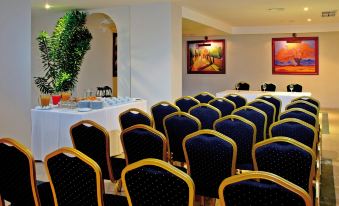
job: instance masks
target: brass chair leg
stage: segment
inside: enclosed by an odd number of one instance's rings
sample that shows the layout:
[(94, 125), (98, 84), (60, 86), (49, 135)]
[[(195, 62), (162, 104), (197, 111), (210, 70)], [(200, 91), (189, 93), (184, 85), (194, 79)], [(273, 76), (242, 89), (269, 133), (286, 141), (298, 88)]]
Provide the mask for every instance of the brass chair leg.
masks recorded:
[(205, 197), (204, 196), (200, 196), (200, 206), (205, 206)]
[(114, 188), (114, 192), (117, 193), (121, 192), (122, 186), (122, 180), (120, 179), (116, 181)]

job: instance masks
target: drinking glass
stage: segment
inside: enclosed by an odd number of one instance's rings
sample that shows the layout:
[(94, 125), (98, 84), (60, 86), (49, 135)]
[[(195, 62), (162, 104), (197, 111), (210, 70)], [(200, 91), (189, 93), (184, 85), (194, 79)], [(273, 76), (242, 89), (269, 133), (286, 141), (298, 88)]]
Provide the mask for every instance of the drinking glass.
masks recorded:
[(50, 98), (50, 95), (47, 95), (43, 94), (45, 95), (40, 95), (39, 102), (39, 103), (41, 107), (45, 107), (49, 106), (51, 96)]
[(238, 83), (236, 86), (236, 90), (239, 90), (239, 86), (240, 87)]
[(290, 91), (293, 92), (294, 86), (295, 85), (291, 84), (289, 86)]
[(264, 93), (266, 90), (266, 84), (263, 84), (262, 86)]
[(53, 105), (58, 105), (60, 101), (61, 97), (61, 95), (59, 94), (53, 94), (52, 97), (52, 101)]
[(67, 92), (63, 92), (62, 91), (61, 96), (62, 101), (68, 101), (69, 100), (71, 96), (71, 92), (69, 91), (65, 91)]

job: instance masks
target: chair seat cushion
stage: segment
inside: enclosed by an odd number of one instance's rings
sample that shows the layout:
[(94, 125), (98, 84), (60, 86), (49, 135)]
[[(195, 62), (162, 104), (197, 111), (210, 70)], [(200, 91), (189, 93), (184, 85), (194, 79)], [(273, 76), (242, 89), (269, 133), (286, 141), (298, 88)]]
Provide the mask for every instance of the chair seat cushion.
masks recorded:
[(111, 161), (112, 168), (113, 174), (115, 180), (119, 180), (121, 178), (121, 174), (122, 170), (126, 167), (126, 160), (122, 158), (112, 157), (110, 157)]
[(128, 206), (128, 202), (126, 197), (124, 196), (115, 195), (111, 194), (104, 194), (104, 205), (107, 206)]

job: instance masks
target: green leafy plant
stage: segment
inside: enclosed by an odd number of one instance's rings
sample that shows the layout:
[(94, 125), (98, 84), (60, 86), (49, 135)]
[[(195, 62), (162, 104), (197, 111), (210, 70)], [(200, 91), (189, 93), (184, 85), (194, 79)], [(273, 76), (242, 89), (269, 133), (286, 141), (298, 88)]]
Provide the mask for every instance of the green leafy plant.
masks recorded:
[(35, 83), (42, 93), (46, 94), (50, 93), (73, 90), (77, 82), (77, 79), (84, 56), (90, 48), (90, 42), (93, 37), (85, 25), (87, 13), (75, 10), (68, 12), (61, 18), (58, 21), (54, 31), (50, 37), (47, 32), (42, 31), (37, 38), (41, 55), (43, 66), (45, 73), (44, 77), (34, 77)]

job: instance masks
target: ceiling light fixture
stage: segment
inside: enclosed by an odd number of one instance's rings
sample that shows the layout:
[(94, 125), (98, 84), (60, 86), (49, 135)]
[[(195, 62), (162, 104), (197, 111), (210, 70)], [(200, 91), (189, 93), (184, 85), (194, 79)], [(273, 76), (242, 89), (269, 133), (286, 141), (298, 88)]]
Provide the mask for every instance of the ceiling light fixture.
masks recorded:
[(45, 2), (45, 6), (44, 6), (46, 10), (47, 8), (47, 10), (51, 8), (51, 6), (48, 2), (47, 0)]
[(313, 20), (309, 18), (308, 17), (307, 21), (310, 22)]
[(304, 7), (304, 11), (308, 11), (310, 9), (308, 7)]

